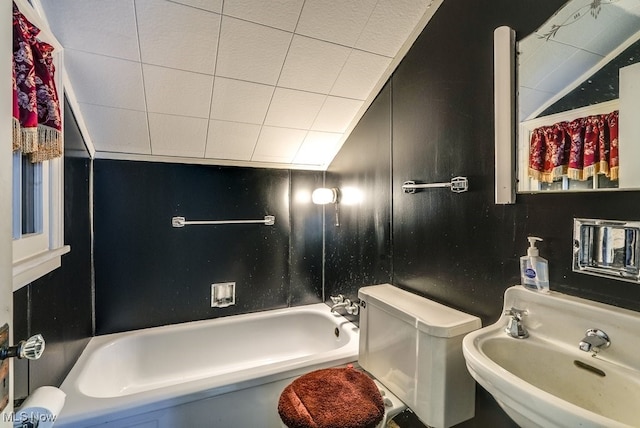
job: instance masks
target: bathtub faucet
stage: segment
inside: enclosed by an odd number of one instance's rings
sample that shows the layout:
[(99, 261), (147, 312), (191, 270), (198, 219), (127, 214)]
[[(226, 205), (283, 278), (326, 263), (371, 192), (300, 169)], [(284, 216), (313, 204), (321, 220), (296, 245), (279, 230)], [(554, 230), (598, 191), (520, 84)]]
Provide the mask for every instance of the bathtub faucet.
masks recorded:
[(347, 313), (351, 315), (358, 315), (359, 311), (359, 306), (357, 303), (353, 303), (348, 299), (344, 298), (341, 294), (337, 296), (331, 296), (332, 303), (334, 303), (331, 308), (331, 313), (335, 313), (339, 308), (344, 308)]

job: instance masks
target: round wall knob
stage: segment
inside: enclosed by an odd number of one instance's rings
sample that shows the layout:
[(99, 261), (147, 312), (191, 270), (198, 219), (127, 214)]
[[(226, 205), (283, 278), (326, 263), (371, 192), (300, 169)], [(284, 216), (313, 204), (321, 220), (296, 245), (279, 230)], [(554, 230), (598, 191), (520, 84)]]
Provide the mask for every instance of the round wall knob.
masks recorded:
[(9, 358), (16, 357), (20, 359), (24, 359), (35, 360), (41, 357), (45, 348), (45, 340), (41, 334), (37, 334), (24, 341), (20, 341), (17, 345), (6, 347), (0, 349), (0, 361)]

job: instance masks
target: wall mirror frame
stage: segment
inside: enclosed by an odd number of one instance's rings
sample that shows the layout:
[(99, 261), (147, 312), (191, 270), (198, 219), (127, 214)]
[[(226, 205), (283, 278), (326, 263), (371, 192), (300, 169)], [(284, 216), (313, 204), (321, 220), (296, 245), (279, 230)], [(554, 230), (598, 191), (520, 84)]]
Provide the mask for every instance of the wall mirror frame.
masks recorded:
[[(536, 31), (517, 43), (517, 126), (516, 160), (517, 192), (522, 193), (640, 189), (640, 140), (640, 125), (635, 124), (640, 113), (640, 77), (640, 64), (632, 65), (640, 61), (640, 0), (570, 0)], [(619, 139), (620, 179), (608, 180), (603, 173), (587, 180), (556, 177), (550, 185), (529, 178), (529, 149), (532, 129), (591, 115), (607, 113), (619, 109)], [(620, 77), (627, 73), (626, 82)]]

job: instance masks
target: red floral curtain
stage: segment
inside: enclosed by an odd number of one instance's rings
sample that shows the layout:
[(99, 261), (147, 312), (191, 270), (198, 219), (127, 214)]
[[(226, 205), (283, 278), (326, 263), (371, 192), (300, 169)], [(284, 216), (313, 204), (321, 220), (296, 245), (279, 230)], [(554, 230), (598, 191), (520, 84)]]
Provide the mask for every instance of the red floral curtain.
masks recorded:
[(597, 174), (603, 174), (611, 180), (617, 180), (619, 169), (618, 134), (618, 110), (608, 114), (598, 115), (575, 119), (569, 122), (561, 122), (548, 126), (537, 128), (532, 132), (530, 144), (529, 161), (529, 176), (537, 180), (550, 183), (564, 176), (577, 180), (585, 180)]
[(37, 38), (40, 30), (28, 21), (20, 12), (14, 2), (13, 7), (13, 142), (14, 151), (19, 150), (24, 153), (28, 153), (32, 162), (39, 162), (62, 156), (61, 120), (60, 105), (54, 79), (55, 70), (52, 57), (53, 47)]

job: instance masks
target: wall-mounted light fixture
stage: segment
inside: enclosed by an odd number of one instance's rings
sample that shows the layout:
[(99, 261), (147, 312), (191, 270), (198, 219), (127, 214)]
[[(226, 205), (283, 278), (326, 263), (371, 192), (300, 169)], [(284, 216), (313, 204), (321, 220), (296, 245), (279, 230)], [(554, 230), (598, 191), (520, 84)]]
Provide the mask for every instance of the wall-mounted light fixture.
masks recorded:
[(335, 226), (339, 226), (339, 208), (340, 192), (338, 188), (316, 188), (312, 193), (312, 203), (319, 205), (334, 204), (335, 208)]
[(325, 205), (331, 203), (337, 203), (339, 195), (339, 189), (335, 188), (316, 188), (312, 193), (312, 200), (314, 204)]

